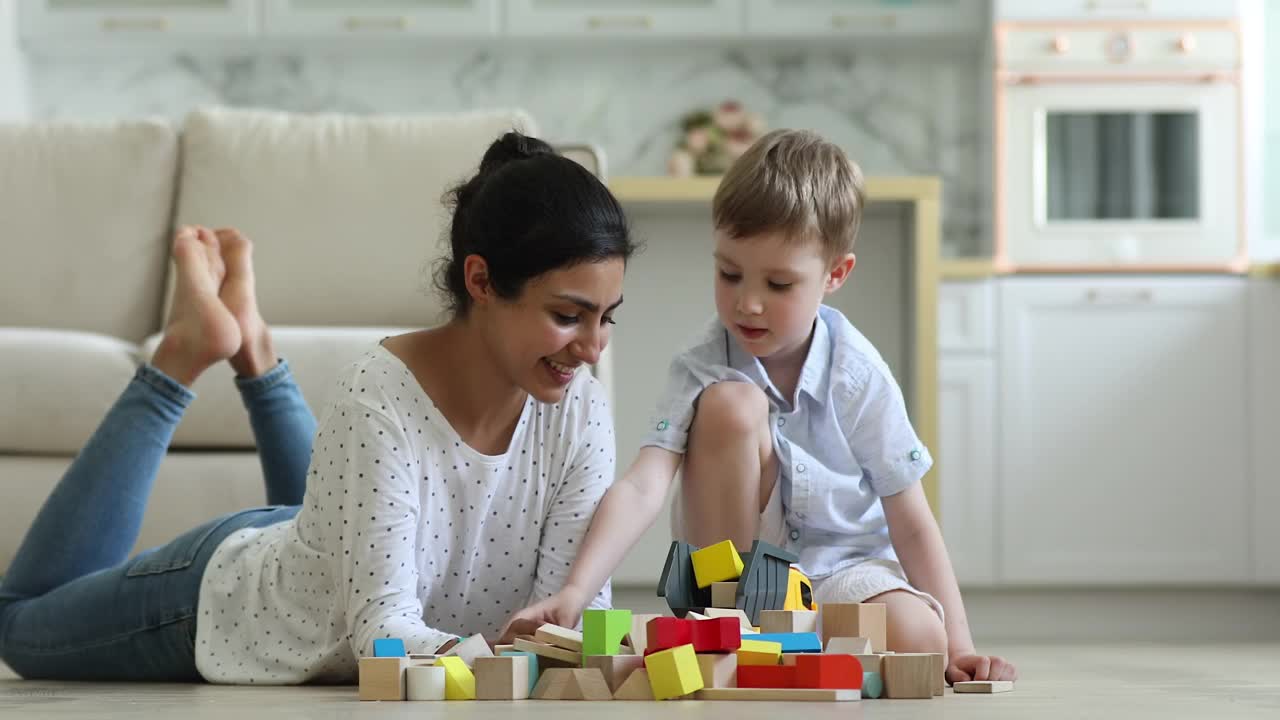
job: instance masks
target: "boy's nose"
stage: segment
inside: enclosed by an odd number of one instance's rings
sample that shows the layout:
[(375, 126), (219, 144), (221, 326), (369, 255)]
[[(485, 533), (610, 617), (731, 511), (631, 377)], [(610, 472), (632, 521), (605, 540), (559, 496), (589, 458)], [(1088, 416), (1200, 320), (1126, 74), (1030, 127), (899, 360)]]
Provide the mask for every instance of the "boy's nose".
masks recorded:
[(755, 293), (744, 293), (739, 296), (738, 308), (740, 312), (749, 315), (757, 315), (762, 313), (763, 309), (763, 304)]

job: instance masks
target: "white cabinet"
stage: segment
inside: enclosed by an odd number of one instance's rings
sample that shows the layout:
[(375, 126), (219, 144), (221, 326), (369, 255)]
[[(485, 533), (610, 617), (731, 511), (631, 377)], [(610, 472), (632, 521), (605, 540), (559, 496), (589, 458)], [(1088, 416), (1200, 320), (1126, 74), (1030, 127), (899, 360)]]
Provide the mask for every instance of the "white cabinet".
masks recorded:
[(478, 35), (495, 34), (498, 29), (498, 0), (389, 0), (375, 3), (345, 2), (338, 0), (267, 0), (264, 22), (267, 33), (275, 35), (300, 36), (405, 35), (409, 36)]
[(987, 23), (987, 5), (986, 0), (812, 0), (800, 3), (789, 0), (747, 0), (747, 32), (756, 35), (796, 35), (823, 36), (904, 34), (979, 34)]
[(1248, 582), (1252, 577), (1252, 524), (1246, 355), (1246, 280), (1229, 277), (1034, 278), (1005, 278), (999, 288), (1000, 375), (997, 521), (1001, 580), (1012, 583), (1199, 583)]
[(994, 16), (998, 20), (1098, 20), (1219, 19), (1239, 17), (1245, 0), (995, 0)]
[(1253, 505), (1254, 535), (1254, 561), (1255, 581), (1268, 584), (1280, 584), (1280, 497), (1280, 278), (1259, 278), (1252, 281), (1250, 291), (1251, 358), (1249, 375), (1252, 392), (1252, 413), (1253, 469), (1255, 501)]
[(184, 36), (230, 36), (251, 34), (257, 30), (259, 6), (255, 0), (154, 0), (147, 2), (136, 0), (22, 0), (16, 4), (20, 11), (20, 26), (23, 37), (37, 41), (43, 38), (126, 39), (137, 36), (179, 35)]
[(507, 0), (506, 34), (514, 36), (582, 35), (615, 36), (716, 36), (739, 35), (742, 29), (742, 0), (611, 0), (607, 2), (596, 0)]
[(995, 489), (994, 466), (995, 439), (994, 434), (994, 367), (992, 358), (980, 355), (965, 356), (944, 353), (939, 362), (939, 446), (938, 451), (940, 516), (943, 533), (958, 581), (965, 586), (991, 585), (997, 579), (994, 519)]

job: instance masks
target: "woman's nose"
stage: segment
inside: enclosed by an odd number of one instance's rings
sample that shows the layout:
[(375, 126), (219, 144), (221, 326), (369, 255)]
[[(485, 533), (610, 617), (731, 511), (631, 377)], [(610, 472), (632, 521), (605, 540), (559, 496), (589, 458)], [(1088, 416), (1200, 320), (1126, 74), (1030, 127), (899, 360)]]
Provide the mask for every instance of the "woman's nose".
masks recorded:
[(571, 349), (575, 357), (586, 363), (594, 365), (598, 362), (604, 343), (604, 331), (600, 328), (584, 329), (572, 345)]

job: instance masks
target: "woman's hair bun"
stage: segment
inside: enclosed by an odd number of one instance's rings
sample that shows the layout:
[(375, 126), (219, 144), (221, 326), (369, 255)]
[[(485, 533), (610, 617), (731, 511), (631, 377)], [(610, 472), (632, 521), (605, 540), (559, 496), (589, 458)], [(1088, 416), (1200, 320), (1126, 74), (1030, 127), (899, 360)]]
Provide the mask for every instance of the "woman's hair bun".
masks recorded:
[(505, 134), (499, 139), (492, 143), (484, 155), (479, 168), (479, 174), (484, 176), (509, 163), (541, 155), (555, 155), (555, 151), (549, 144), (540, 139), (524, 135), (513, 131)]

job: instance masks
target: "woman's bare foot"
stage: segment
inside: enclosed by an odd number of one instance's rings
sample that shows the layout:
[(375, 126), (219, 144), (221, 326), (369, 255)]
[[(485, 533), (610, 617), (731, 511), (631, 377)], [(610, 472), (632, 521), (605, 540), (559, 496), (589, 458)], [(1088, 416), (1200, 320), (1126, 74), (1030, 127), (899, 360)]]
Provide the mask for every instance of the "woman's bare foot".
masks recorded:
[(152, 360), (152, 365), (188, 388), (203, 371), (217, 362), (233, 355), (242, 345), (241, 331), (234, 316), (217, 296), (227, 272), (216, 237), (210, 230), (188, 226), (178, 229), (173, 244), (173, 255), (177, 269), (173, 303), (163, 337)]
[(215, 231), (226, 273), (219, 296), (222, 302), (235, 318), (240, 328), (242, 345), (228, 361), (240, 377), (256, 377), (265, 373), (277, 365), (277, 358), (268, 328), (259, 311), (256, 300), (254, 273), (252, 263), (252, 242), (235, 229), (220, 229)]

